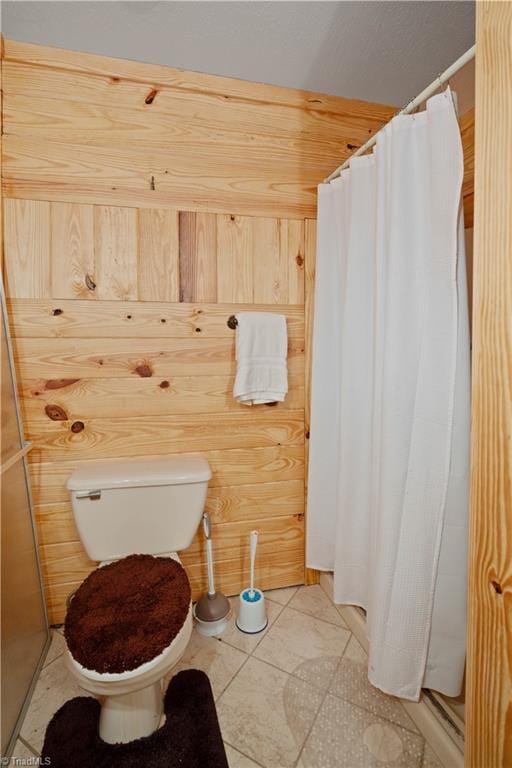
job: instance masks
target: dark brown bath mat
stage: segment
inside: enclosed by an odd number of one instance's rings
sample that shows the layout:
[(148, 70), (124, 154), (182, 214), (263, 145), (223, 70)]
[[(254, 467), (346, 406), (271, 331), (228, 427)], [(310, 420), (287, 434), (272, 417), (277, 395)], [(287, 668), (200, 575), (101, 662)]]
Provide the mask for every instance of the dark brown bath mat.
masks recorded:
[(70, 604), (65, 620), (65, 637), (72, 656), (84, 667), (102, 673), (120, 673), (135, 668), (159, 655), (173, 640), (185, 622), (190, 605), (191, 592), (187, 575), (180, 563), (170, 557), (154, 557), (150, 555), (132, 555), (93, 571), (80, 586)]
[(100, 710), (100, 704), (93, 697), (78, 697), (69, 701), (55, 714), (47, 728), (42, 753), (42, 758), (48, 758), (52, 768), (229, 768), (217, 717), (211, 686), (205, 673), (197, 670), (186, 670), (177, 674), (170, 682), (164, 699), (165, 724), (151, 735), (125, 744), (108, 744), (100, 739), (98, 731)]

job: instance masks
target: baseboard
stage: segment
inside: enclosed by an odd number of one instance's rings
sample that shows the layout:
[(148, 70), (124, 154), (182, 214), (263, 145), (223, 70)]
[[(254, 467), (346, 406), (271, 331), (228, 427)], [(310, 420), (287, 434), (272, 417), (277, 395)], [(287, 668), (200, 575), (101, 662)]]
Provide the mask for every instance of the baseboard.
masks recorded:
[[(419, 702), (400, 700), (407, 712), (444, 768), (464, 768), (464, 755), (460, 745), (455, 741), (456, 733), (452, 736), (448, 727), (427, 697), (423, 694)], [(341, 615), (357, 639), (368, 653), (368, 647), (364, 615), (354, 606), (343, 606), (340, 611)], [(320, 585), (333, 603), (333, 578), (332, 573), (322, 573), (320, 577)]]

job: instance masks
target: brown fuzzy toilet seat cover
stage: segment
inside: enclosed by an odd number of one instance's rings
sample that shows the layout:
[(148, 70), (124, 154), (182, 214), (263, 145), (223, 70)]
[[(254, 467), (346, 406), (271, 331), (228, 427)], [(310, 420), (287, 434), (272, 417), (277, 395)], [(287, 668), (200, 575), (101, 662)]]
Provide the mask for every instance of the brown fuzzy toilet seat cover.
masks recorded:
[(134, 669), (144, 663), (152, 660), (169, 646), (182, 627), (189, 611), (191, 594), (188, 578), (181, 564), (169, 557), (154, 557), (150, 555), (133, 555), (97, 569), (86, 578), (73, 597), (66, 616), (65, 635), (68, 647), (74, 659), (84, 667), (102, 673), (119, 673)]

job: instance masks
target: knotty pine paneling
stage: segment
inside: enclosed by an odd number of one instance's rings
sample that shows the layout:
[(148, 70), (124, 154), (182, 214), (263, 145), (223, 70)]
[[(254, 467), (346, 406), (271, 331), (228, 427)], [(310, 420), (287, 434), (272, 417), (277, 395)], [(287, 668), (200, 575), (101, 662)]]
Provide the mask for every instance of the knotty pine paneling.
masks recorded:
[(273, 218), (302, 218), (316, 215), (316, 184), (391, 117), (394, 109), (386, 106), (167, 68), (6, 41), (4, 63), (4, 188), (9, 197), (159, 209), (166, 208)]
[[(200, 303), (275, 304), (304, 304), (304, 222), (300, 220), (144, 209), (20, 200), (7, 200), (5, 205), (6, 233), (6, 279), (9, 296), (13, 298), (47, 298)], [(33, 231), (34, 237), (26, 237), (26, 231)]]
[[(91, 460), (203, 453), (214, 470), (206, 504), (213, 518), (219, 587), (232, 595), (248, 580), (248, 532), (257, 527), (261, 535), (256, 578), (265, 589), (304, 582), (305, 374), (305, 307), (311, 299), (314, 250), (312, 224), (303, 219), (316, 216), (316, 184), (385, 121), (393, 111), (389, 107), (7, 41), (4, 61), (3, 184), (5, 195), (5, 277), (26, 434), (33, 443), (30, 466), (50, 620), (63, 620), (66, 597), (94, 567), (83, 552), (72, 517), (66, 480), (77, 465)], [(282, 312), (287, 318), (290, 392), (283, 404), (250, 408), (236, 404), (231, 396), (235, 369), (235, 333), (225, 325), (230, 314), (250, 310)], [(183, 557), (196, 598), (208, 583), (201, 533)]]
[(486, 1), (477, 3), (476, 46), (476, 161), (473, 324), (471, 513), (470, 523), (465, 767), (470, 768), (509, 768), (512, 764), (512, 407), (511, 389), (512, 375), (512, 143), (512, 3)]
[[(120, 348), (120, 341), (115, 338), (71, 338), (52, 336), (51, 344), (42, 344), (40, 338), (18, 335), (16, 341), (17, 365), (22, 379), (52, 379), (57, 368), (64, 379), (99, 378), (132, 378), (143, 373), (167, 379), (176, 375), (185, 376), (233, 376), (236, 369), (234, 354), (234, 333), (221, 338), (214, 338), (197, 334), (190, 338), (131, 338), (129, 349)], [(301, 376), (304, 370), (304, 340), (300, 335), (288, 338), (288, 372), (294, 376)], [(16, 312), (18, 331), (22, 322), (18, 308)]]
[[(37, 300), (11, 299), (8, 303), (10, 321), (16, 337), (34, 338), (101, 339), (142, 339), (153, 340), (186, 339), (205, 340), (234, 339), (234, 332), (226, 325), (229, 316), (250, 307), (252, 311), (269, 311), (281, 313), (286, 316), (289, 339), (304, 341), (304, 310), (303, 306), (281, 305), (212, 304), (174, 304), (155, 302), (135, 302), (107, 301), (96, 302), (61, 300)], [(128, 353), (130, 348), (128, 343), (124, 352)]]

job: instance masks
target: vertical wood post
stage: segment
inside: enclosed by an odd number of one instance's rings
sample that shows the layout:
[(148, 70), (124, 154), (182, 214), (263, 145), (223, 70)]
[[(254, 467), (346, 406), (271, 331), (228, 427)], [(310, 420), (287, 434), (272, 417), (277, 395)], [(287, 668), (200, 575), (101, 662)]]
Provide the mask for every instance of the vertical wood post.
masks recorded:
[(477, 5), (475, 233), (474, 262), (471, 502), (466, 741), (466, 768), (501, 768), (512, 765), (512, 370), (512, 3), (479, 1)]

